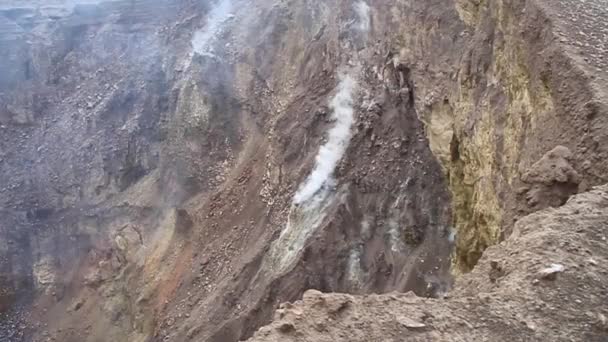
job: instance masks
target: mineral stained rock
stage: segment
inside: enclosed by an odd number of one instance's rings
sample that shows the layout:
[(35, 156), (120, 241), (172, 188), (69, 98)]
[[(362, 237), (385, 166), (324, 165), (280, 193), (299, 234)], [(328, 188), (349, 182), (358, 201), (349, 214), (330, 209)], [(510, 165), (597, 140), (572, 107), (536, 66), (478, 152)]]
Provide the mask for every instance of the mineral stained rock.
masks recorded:
[[(388, 340), (602, 340), (606, 335), (605, 247), (604, 183), (608, 182), (608, 6), (604, 0), (493, 0), (342, 0), (320, 1), (274, 0), (7, 0), (0, 2), (0, 341), (136, 341), (338, 340), (351, 341)], [(564, 266), (546, 277), (538, 276), (553, 264)]]

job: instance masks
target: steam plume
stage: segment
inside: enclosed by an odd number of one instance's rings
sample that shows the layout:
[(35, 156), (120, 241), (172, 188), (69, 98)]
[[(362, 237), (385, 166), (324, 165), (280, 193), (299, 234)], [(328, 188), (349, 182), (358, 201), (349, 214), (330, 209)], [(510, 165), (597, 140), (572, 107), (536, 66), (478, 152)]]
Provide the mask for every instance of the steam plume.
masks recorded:
[(194, 52), (195, 52), (201, 55), (212, 55), (212, 49), (210, 49), (209, 45), (220, 30), (223, 23), (231, 17), (230, 12), (232, 9), (232, 4), (231, 0), (220, 0), (209, 13), (206, 25), (195, 33), (192, 39), (192, 45)]
[(332, 116), (336, 121), (334, 126), (330, 129), (328, 141), (320, 149), (316, 158), (316, 163), (312, 172), (305, 182), (298, 190), (294, 198), (294, 203), (298, 204), (308, 200), (330, 180), (335, 168), (345, 152), (351, 137), (351, 127), (354, 121), (353, 112), (353, 92), (356, 86), (355, 80), (350, 75), (343, 75), (338, 87), (338, 91), (331, 101), (329, 106), (332, 110)]
[(365, 1), (360, 1), (355, 4), (354, 8), (358, 16), (358, 23), (357, 28), (361, 31), (365, 33), (369, 31), (370, 27), (370, 7)]

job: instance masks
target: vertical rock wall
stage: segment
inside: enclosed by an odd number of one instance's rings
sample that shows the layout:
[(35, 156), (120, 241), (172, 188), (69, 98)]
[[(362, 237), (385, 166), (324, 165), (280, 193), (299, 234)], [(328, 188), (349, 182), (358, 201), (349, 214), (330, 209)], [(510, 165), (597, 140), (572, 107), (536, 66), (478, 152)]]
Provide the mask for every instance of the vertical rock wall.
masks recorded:
[[(597, 98), (604, 92), (592, 82), (587, 68), (555, 34), (568, 25), (550, 15), (543, 1), (388, 0), (350, 1), (198, 1), (157, 0), (90, 3), (68, 8), (52, 5), (0, 10), (0, 38), (3, 76), (0, 80), (0, 171), (2, 212), (0, 250), (0, 306), (7, 307), (20, 297), (31, 315), (26, 331), (33, 338), (49, 335), (65, 341), (93, 341), (101, 337), (119, 341), (188, 340), (228, 341), (246, 338), (269, 319), (278, 303), (297, 299), (307, 289), (364, 293), (412, 290), (422, 296), (435, 296), (450, 288), (450, 262), (455, 273), (471, 270), (485, 249), (501, 240), (517, 217), (548, 206), (560, 205), (572, 194), (606, 180), (605, 108)], [(289, 220), (298, 214), (293, 196), (315, 167), (315, 159), (336, 123), (331, 104), (345, 69), (357, 84), (351, 95), (353, 121), (343, 153), (319, 188), (328, 197), (301, 225), (296, 243), (280, 244)]]

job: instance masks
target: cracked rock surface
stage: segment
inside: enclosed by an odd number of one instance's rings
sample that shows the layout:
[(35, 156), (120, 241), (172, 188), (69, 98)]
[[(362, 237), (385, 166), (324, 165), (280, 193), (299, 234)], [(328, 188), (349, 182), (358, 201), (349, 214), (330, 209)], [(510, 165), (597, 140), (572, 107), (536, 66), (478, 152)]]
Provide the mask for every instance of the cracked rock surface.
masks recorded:
[(341, 294), (323, 294), (317, 291), (309, 291), (304, 294), (303, 299), (292, 304), (284, 304), (276, 311), (274, 322), (258, 331), (250, 341), (368, 341), (372, 340), (395, 341), (505, 341), (509, 340), (566, 341), (603, 341), (608, 335), (608, 312), (604, 304), (608, 299), (608, 287), (603, 280), (608, 272), (607, 232), (608, 224), (608, 186), (603, 186), (586, 193), (574, 196), (562, 208), (539, 211), (520, 220), (515, 226), (513, 235), (499, 245), (489, 248), (473, 271), (457, 280), (455, 287), (447, 298), (433, 300), (420, 298), (411, 293), (405, 294), (394, 293), (382, 295), (356, 296)]
[[(479, 0), (209, 0), (52, 0), (0, 0), (0, 341), (133, 342), (182, 341), (294, 340), (440, 340), (605, 340), (606, 316), (606, 186), (608, 182), (608, 96), (606, 74), (606, 0)], [(330, 168), (310, 202), (294, 201), (295, 195), (319, 164)], [(330, 146), (338, 126), (339, 146)], [(348, 78), (352, 87), (340, 86)]]

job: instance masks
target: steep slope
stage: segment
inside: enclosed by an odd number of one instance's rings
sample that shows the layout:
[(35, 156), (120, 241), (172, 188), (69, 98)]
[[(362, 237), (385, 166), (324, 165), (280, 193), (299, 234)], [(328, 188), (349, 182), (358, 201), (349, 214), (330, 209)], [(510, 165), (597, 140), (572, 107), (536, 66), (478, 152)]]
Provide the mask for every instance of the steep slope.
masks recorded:
[[(559, 16), (566, 17), (568, 6), (538, 1), (500, 1), (490, 2), (456, 1), (451, 8), (443, 2), (412, 4), (414, 10), (402, 11), (407, 19), (402, 21), (404, 36), (397, 44), (400, 60), (411, 66), (417, 97), (417, 112), (426, 125), (431, 148), (445, 169), (453, 199), (454, 225), (458, 233), (454, 261), (455, 271), (469, 271), (485, 248), (509, 233), (509, 228), (517, 217), (553, 205), (560, 205), (572, 194), (606, 181), (605, 140), (605, 65), (606, 52), (599, 44), (596, 58), (588, 58), (585, 51), (578, 51), (562, 44), (564, 34), (578, 34), (567, 28)], [(569, 149), (560, 158), (577, 172), (567, 177), (536, 174), (546, 155), (559, 145)], [(587, 24), (587, 19), (579, 18), (597, 37), (605, 37), (605, 24)], [(581, 6), (592, 8), (603, 2), (591, 2)], [(605, 17), (605, 13), (599, 11), (594, 17)]]
[(536, 211), (564, 204), (571, 195), (606, 182), (606, 46), (604, 0), (585, 1), (575, 12), (570, 1), (376, 0), (363, 1), (127, 0), (119, 1), (22, 2), (0, 6), (0, 122), (2, 130), (0, 170), (2, 214), (0, 225), (0, 304), (9, 333), (27, 340), (114, 341), (232, 341), (249, 338), (257, 328), (269, 322), (279, 302), (298, 300), (307, 289), (358, 294), (413, 291), (420, 296), (441, 296), (451, 285), (450, 267), (456, 274), (472, 270), (486, 248), (509, 236), (515, 220)]
[(517, 222), (510, 237), (499, 245), (488, 248), (474, 270), (458, 279), (450, 296), (444, 299), (424, 299), (410, 293), (361, 296), (338, 294), (324, 294), (312, 290), (305, 293), (303, 300), (284, 305), (278, 310), (273, 323), (257, 332), (250, 341), (368, 341), (372, 340), (395, 341), (528, 341), (604, 341), (608, 335), (608, 313), (605, 304), (608, 299), (608, 288), (604, 280), (608, 273), (607, 232), (608, 226), (608, 186), (603, 186), (589, 192), (572, 197), (567, 204), (557, 209), (546, 209), (527, 216)]
[[(173, 1), (133, 2), (112, 1), (66, 8), (49, 6), (3, 11), (4, 21), (20, 28), (22, 49), (6, 32), (8, 51), (17, 55), (7, 61), (6, 69), (17, 70), (3, 91), (2, 121), (8, 134), (3, 147), (2, 181), (8, 185), (2, 198), (8, 209), (1, 227), (7, 242), (3, 250), (3, 301), (21, 308), (11, 319), (27, 312), (24, 323), (17, 325), (28, 340), (51, 338), (67, 341), (172, 339), (233, 340), (250, 336), (257, 327), (267, 322), (278, 302), (297, 299), (306, 288), (361, 293), (412, 290), (427, 296), (446, 289), (449, 280), (449, 198), (440, 168), (428, 148), (402, 71), (387, 69), (379, 80), (367, 61), (376, 51), (368, 48), (371, 21), (366, 3), (273, 3), (269, 1), (195, 4)], [(304, 198), (293, 200), (300, 183), (304, 184), (317, 163), (324, 172), (312, 172), (315, 184)], [(350, 78), (353, 85), (341, 93), (340, 78)], [(40, 57), (36, 51), (50, 38), (50, 48)]]
[[(454, 202), (454, 220), (458, 235), (454, 261), (455, 271), (474, 269), (458, 278), (454, 290), (443, 300), (429, 300), (406, 294), (355, 296), (306, 292), (302, 301), (282, 305), (275, 315), (275, 322), (256, 333), (254, 341), (336, 341), (401, 340), (444, 341), (497, 340), (604, 341), (608, 336), (605, 280), (606, 185), (569, 199), (570, 195), (606, 181), (605, 149), (607, 108), (607, 49), (606, 3), (602, 1), (569, 2), (519, 1), (474, 2), (459, 1), (454, 8), (467, 27), (462, 34), (472, 37), (460, 61), (451, 77), (455, 84), (443, 81), (430, 90), (428, 101), (419, 112), (427, 126), (431, 147), (446, 169)], [(416, 85), (420, 91), (430, 72), (441, 64), (432, 62), (424, 66)], [(543, 208), (560, 206), (568, 201), (563, 207), (526, 214)], [(509, 236), (496, 247), (485, 248), (500, 241), (501, 236)], [(437, 29), (441, 22), (430, 20), (428, 24)], [(407, 57), (412, 51), (410, 47), (401, 54)]]

